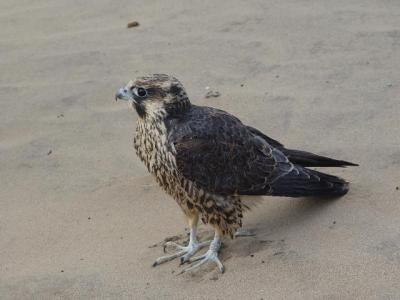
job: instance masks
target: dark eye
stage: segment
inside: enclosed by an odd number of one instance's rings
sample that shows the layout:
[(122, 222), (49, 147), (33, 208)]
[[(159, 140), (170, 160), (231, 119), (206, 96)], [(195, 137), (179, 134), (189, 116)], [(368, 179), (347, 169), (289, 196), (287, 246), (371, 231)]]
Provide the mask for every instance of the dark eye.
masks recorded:
[(146, 89), (142, 88), (143, 87), (138, 87), (137, 90), (137, 95), (140, 97), (145, 97), (147, 96), (147, 92)]

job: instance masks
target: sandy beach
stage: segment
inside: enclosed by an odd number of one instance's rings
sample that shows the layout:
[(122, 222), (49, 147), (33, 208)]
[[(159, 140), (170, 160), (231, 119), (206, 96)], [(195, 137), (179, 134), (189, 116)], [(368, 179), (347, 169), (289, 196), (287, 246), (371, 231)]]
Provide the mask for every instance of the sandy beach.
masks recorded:
[[(1, 0), (0, 8), (0, 299), (400, 299), (400, 2), (395, 0), (188, 1), (97, 1)], [(265, 198), (262, 204), (245, 216), (244, 228), (254, 232), (255, 236), (224, 240), (221, 258), (226, 268), (225, 274), (220, 274), (213, 264), (191, 274), (176, 275), (182, 268), (176, 260), (152, 269), (152, 262), (163, 254), (162, 245), (166, 238), (186, 242), (185, 220), (177, 204), (161, 190), (134, 153), (133, 136), (137, 115), (126, 104), (114, 102), (115, 91), (131, 79), (150, 73), (174, 74), (183, 83), (193, 103), (221, 108), (238, 116), (243, 122), (259, 129), (287, 146), (358, 163), (360, 167), (324, 170), (351, 181), (351, 191), (343, 198), (332, 201), (313, 199)], [(206, 86), (219, 92), (219, 98), (205, 98)], [(202, 225), (200, 239), (212, 236), (211, 228)], [(126, 28), (130, 21), (140, 22), (138, 27)]]

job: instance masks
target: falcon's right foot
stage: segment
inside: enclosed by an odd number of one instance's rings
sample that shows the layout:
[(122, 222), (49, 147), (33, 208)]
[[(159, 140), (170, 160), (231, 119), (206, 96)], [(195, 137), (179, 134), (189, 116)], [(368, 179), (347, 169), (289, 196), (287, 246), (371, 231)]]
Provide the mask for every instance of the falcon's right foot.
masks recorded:
[(187, 272), (192, 271), (209, 262), (213, 262), (216, 263), (221, 273), (224, 273), (225, 269), (223, 265), (219, 259), (218, 254), (219, 251), (221, 246), (221, 241), (220, 236), (216, 231), (216, 234), (212, 242), (211, 242), (209, 250), (204, 254), (197, 257), (195, 257), (188, 262), (192, 262), (199, 261), (199, 262), (181, 271), (178, 275)]

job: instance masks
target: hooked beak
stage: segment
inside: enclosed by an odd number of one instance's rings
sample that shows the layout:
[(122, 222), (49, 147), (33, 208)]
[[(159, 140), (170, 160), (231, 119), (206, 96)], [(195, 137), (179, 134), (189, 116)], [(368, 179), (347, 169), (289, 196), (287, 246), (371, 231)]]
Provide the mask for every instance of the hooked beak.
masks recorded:
[(124, 100), (129, 101), (131, 97), (129, 97), (128, 92), (125, 88), (120, 88), (116, 94), (115, 97), (115, 101), (120, 100)]
[(133, 83), (130, 81), (126, 86), (119, 89), (115, 96), (115, 101), (118, 101), (118, 99), (120, 100), (131, 101), (135, 102), (135, 101), (131, 92), (130, 89)]

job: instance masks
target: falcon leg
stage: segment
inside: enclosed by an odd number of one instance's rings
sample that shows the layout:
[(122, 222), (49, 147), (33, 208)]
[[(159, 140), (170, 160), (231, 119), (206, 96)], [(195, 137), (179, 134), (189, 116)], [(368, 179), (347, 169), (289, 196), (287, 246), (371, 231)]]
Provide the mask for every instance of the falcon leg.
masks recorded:
[(197, 229), (198, 217), (197, 215), (189, 219), (190, 235), (189, 239), (189, 243), (186, 247), (173, 242), (167, 242), (164, 246), (164, 253), (166, 247), (171, 246), (175, 247), (178, 251), (176, 253), (169, 255), (160, 257), (153, 263), (153, 267), (172, 260), (178, 257), (181, 257), (180, 262), (182, 264), (190, 260), (188, 259), (193, 256), (197, 251), (206, 246), (212, 241), (198, 242), (197, 237)]
[(189, 260), (189, 262), (192, 262), (199, 261), (199, 262), (183, 270), (178, 274), (180, 274), (191, 271), (211, 261), (216, 263), (218, 268), (222, 274), (223, 272), (224, 274), (225, 269), (218, 257), (218, 253), (220, 249), (221, 245), (221, 232), (217, 229), (216, 229), (214, 238), (210, 245), (209, 250), (204, 254), (200, 256), (195, 257)]

